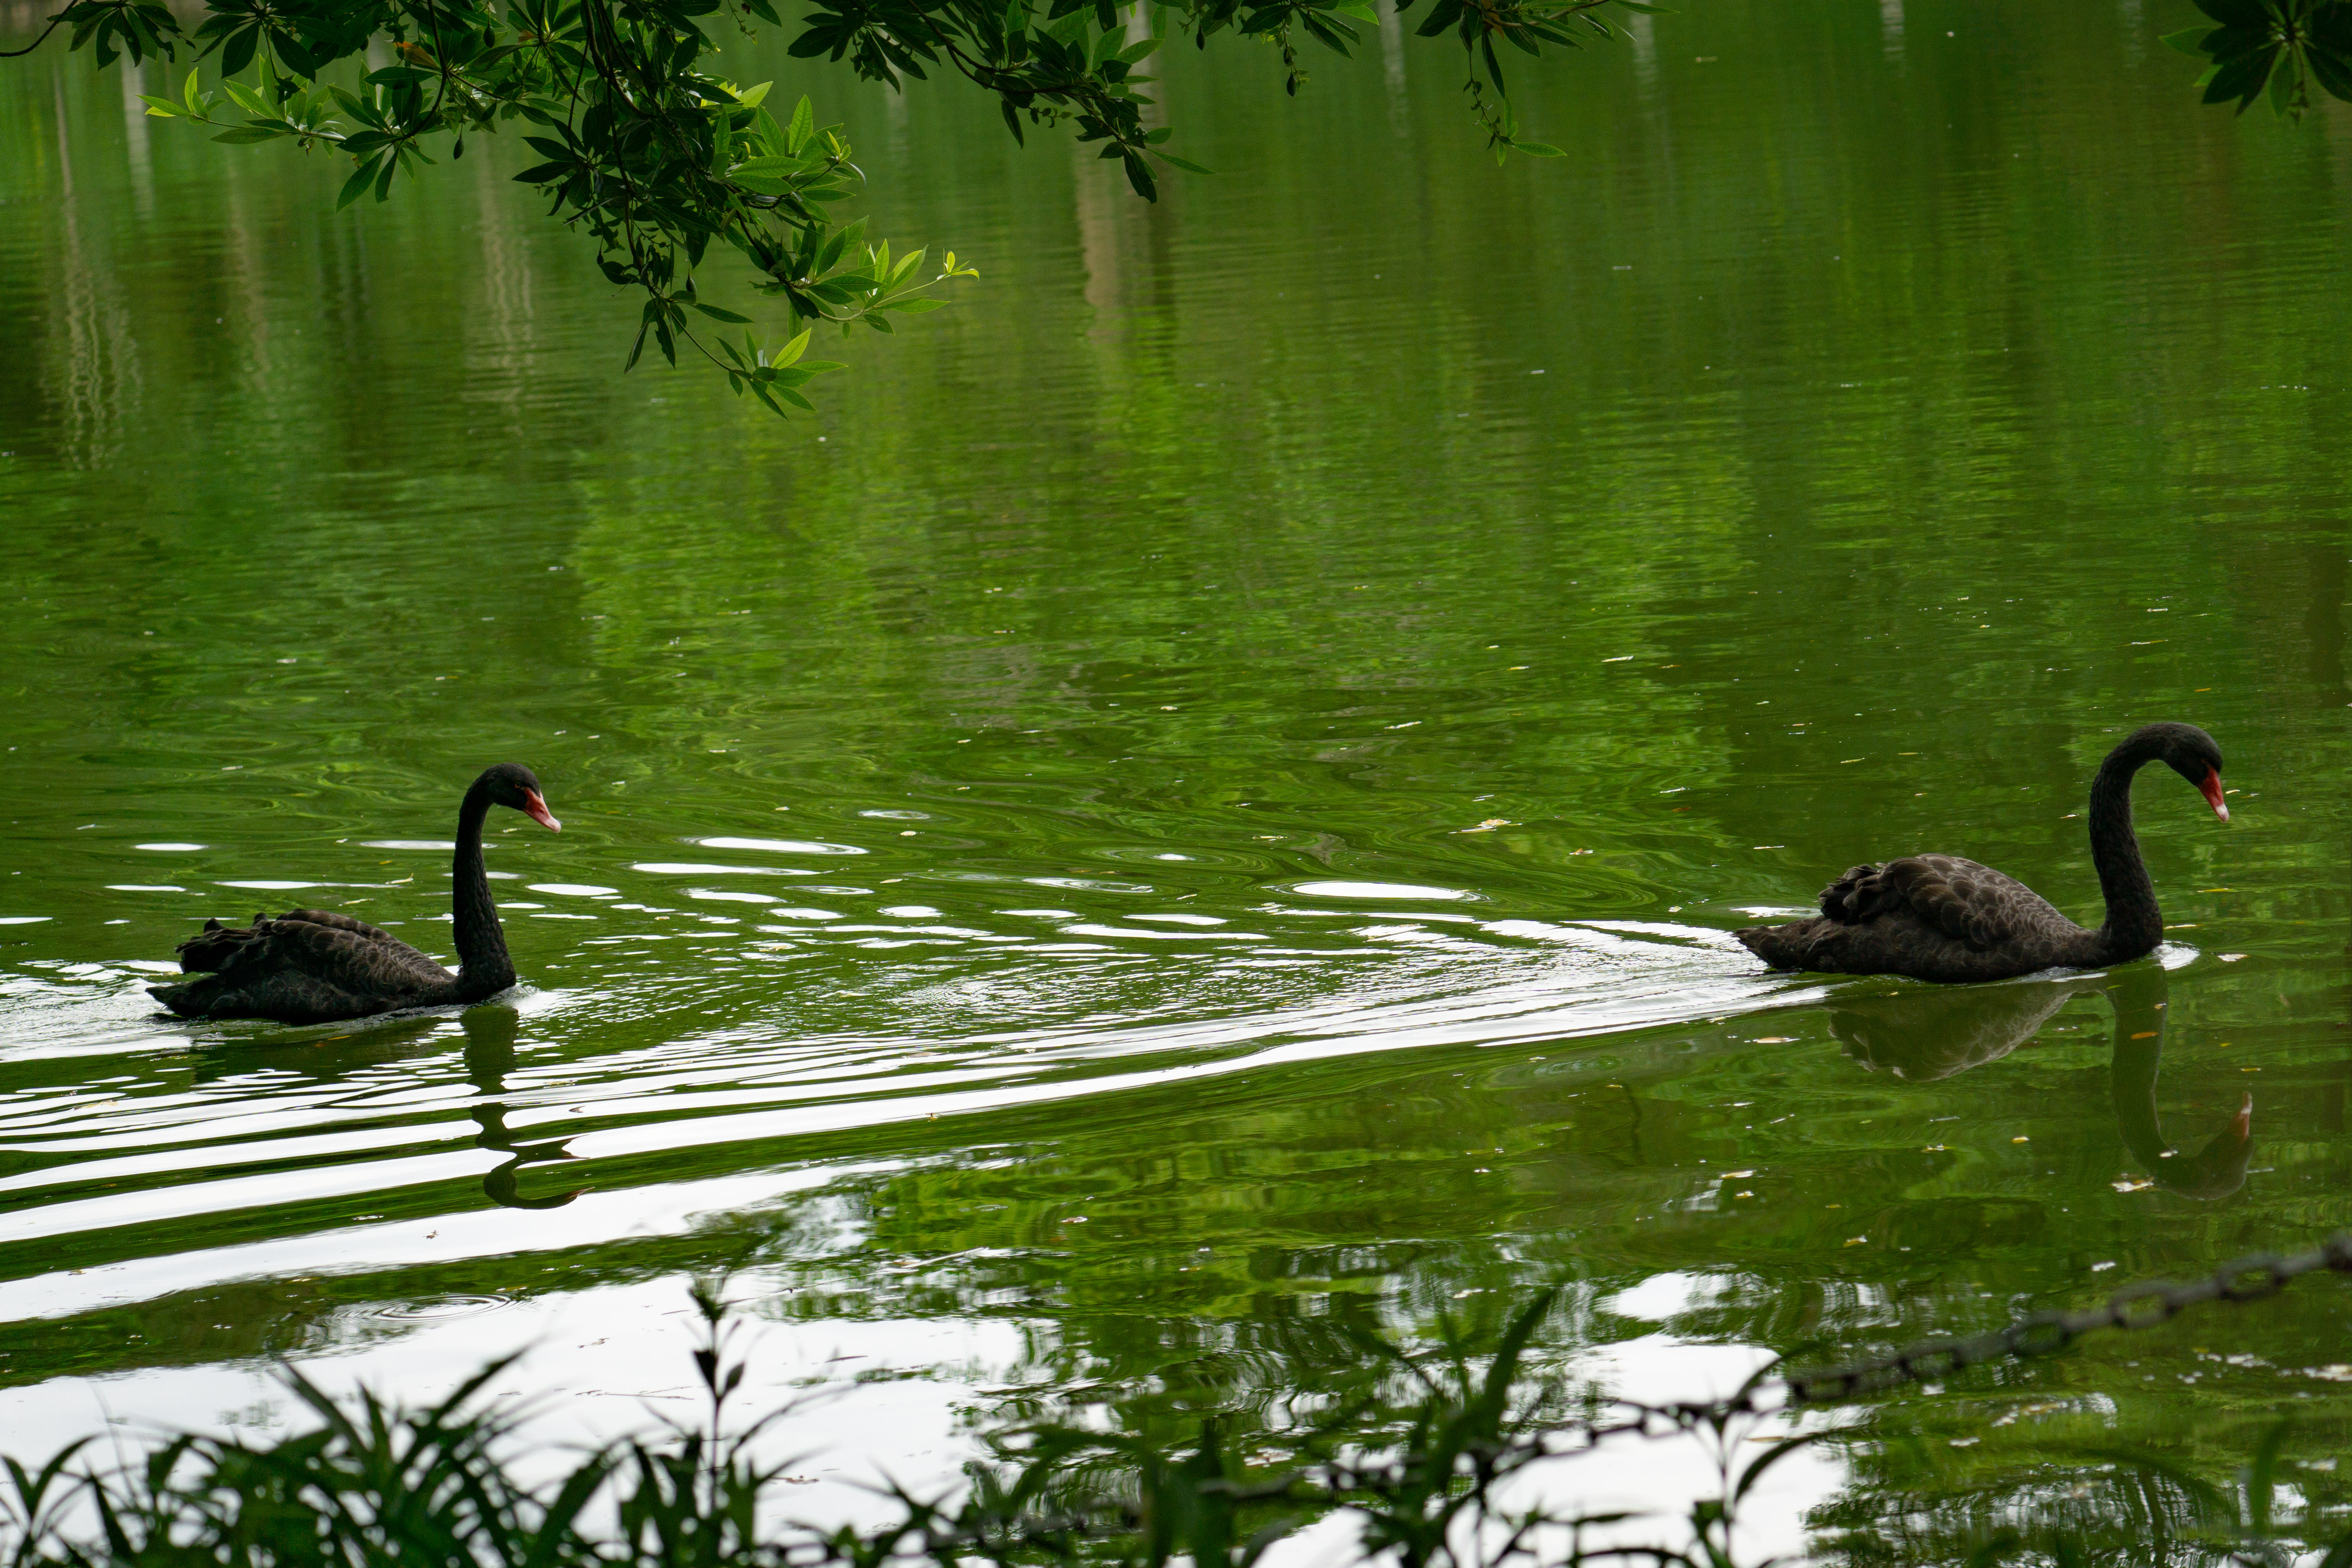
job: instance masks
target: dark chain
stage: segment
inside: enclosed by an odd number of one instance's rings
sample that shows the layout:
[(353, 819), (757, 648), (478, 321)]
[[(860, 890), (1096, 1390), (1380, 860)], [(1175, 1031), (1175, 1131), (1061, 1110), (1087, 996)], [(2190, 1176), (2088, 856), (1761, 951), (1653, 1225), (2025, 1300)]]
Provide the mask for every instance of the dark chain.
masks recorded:
[(2185, 1285), (2155, 1280), (2119, 1289), (2102, 1306), (2074, 1312), (2048, 1311), (2027, 1316), (2003, 1329), (1964, 1339), (1942, 1338), (1920, 1342), (1895, 1352), (1827, 1370), (1761, 1373), (1736, 1395), (1713, 1401), (1652, 1404), (1622, 1397), (1604, 1402), (1620, 1418), (1570, 1423), (1506, 1445), (1525, 1458), (1564, 1457), (1622, 1436), (1657, 1437), (1738, 1416), (1769, 1415), (1801, 1405), (1838, 1403), (1902, 1384), (1940, 1379), (1985, 1362), (2055, 1354), (2086, 1333), (2111, 1329), (2145, 1329), (2169, 1321), (2186, 1309), (2211, 1301), (2246, 1302), (2270, 1298), (2300, 1275), (2325, 1269), (2352, 1275), (2352, 1230), (2336, 1235), (2315, 1250), (2292, 1257), (2261, 1253), (2224, 1264), (2204, 1279)]
[[(1745, 1416), (1768, 1415), (1800, 1405), (1837, 1403), (1901, 1384), (1941, 1378), (1989, 1361), (2054, 1354), (2090, 1331), (2151, 1328), (2206, 1301), (2248, 1302), (2272, 1297), (2296, 1277), (2323, 1269), (2352, 1275), (2352, 1230), (2336, 1235), (2316, 1250), (2292, 1257), (2260, 1254), (2232, 1261), (2192, 1283), (2147, 1282), (2119, 1289), (2102, 1306), (2074, 1312), (2042, 1311), (1978, 1337), (1924, 1341), (1892, 1354), (1820, 1371), (1760, 1373), (1738, 1394), (1717, 1401), (1654, 1405), (1609, 1398), (1589, 1417), (1471, 1445), (1445, 1461), (1469, 1460), (1481, 1490), (1528, 1463), (1589, 1452), (1613, 1438), (1669, 1436)], [(1061, 1545), (1063, 1537), (1102, 1528), (1142, 1528), (1146, 1516), (1131, 1500), (1104, 1510), (1032, 1517), (993, 1516), (968, 1506), (961, 1514), (928, 1510), (878, 1544), (860, 1568), (886, 1568), (892, 1562), (962, 1552), (1002, 1565), (1013, 1546)], [(1328, 1460), (1262, 1480), (1216, 1479), (1202, 1486), (1234, 1506), (1267, 1503), (1367, 1506), (1362, 1498), (1393, 1497), (1428, 1484), (1426, 1453)], [(786, 1555), (787, 1568), (848, 1568), (840, 1550), (845, 1534)]]
[(1993, 1360), (2046, 1355), (2065, 1349), (2084, 1333), (2111, 1329), (2143, 1329), (2167, 1322), (2187, 1308), (2216, 1300), (2243, 1303), (2273, 1296), (2295, 1277), (2323, 1269), (2352, 1274), (2352, 1231), (2336, 1234), (2316, 1250), (2291, 1257), (2262, 1253), (2226, 1263), (2206, 1278), (2190, 1283), (2145, 1282), (2116, 1291), (2104, 1305), (2074, 1312), (2047, 1311), (2028, 1316), (2003, 1329), (1970, 1338), (1927, 1340), (1892, 1354), (1835, 1368), (1789, 1374), (1784, 1380), (1791, 1404), (1834, 1403), (1900, 1384), (1942, 1378), (1969, 1366)]

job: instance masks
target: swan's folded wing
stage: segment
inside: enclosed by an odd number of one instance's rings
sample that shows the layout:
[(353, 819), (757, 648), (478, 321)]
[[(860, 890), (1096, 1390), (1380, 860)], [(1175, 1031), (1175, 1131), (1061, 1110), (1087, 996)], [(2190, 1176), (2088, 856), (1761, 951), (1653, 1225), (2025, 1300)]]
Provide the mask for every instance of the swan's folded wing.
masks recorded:
[(421, 993), (444, 973), (428, 959), (379, 930), (352, 921), (358, 931), (289, 917), (258, 923), (258, 939), (241, 943), (231, 961), (219, 968), (224, 979), (234, 982), (245, 975), (284, 970), (296, 972), (352, 995), (387, 998)]
[(278, 918), (282, 921), (298, 921), (348, 932), (372, 942), (405, 945), (383, 930), (340, 912), (317, 910), (294, 910)]
[(1818, 905), (1824, 916), (1839, 924), (1860, 924), (1900, 902), (1900, 892), (1888, 885), (1877, 866), (1864, 864), (1852, 867), (1821, 893)]
[(415, 951), (381, 929), (331, 910), (297, 910), (275, 920), (257, 913), (249, 926), (226, 926), (217, 920), (208, 920), (202, 932), (175, 948), (184, 973), (224, 973), (240, 964), (263, 960), (272, 940), (284, 928), (294, 923), (346, 933), (361, 942), (396, 951), (409, 959), (404, 968), (415, 968)]
[(242, 954), (266, 939), (266, 921), (259, 916), (249, 927), (229, 927), (215, 919), (209, 920), (197, 936), (177, 945), (175, 952), (184, 973), (217, 973), (236, 963)]
[(1910, 857), (1887, 863), (1879, 879), (1922, 921), (1954, 939), (1979, 948), (1999, 944), (2013, 934), (2009, 889), (2014, 886), (2011, 879), (1967, 859), (1939, 855)]

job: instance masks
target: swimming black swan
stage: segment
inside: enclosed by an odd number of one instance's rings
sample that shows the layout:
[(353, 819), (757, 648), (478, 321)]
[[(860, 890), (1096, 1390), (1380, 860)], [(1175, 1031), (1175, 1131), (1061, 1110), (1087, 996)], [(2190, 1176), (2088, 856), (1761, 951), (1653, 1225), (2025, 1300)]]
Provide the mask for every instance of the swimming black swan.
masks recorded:
[(2138, 958), (2157, 947), (2163, 929), (2155, 892), (2133, 833), (2129, 795), (2133, 776), (2143, 764), (2160, 760), (2197, 785), (2219, 818), (2229, 820), (2220, 780), (2221, 754), (2211, 737), (2194, 726), (2164, 721), (2141, 728), (2110, 752), (2095, 778), (2090, 795), (2089, 835), (2106, 906), (2106, 920), (2096, 931), (2080, 928), (2025, 886), (2002, 874), (1958, 857), (1930, 854), (1853, 868), (1820, 895), (1821, 917), (1795, 923), (1738, 931), (1737, 939), (1773, 968), (1853, 973), (1897, 973), (1937, 983), (2002, 979), (2055, 966), (2100, 966)]
[(231, 928), (209, 919), (203, 931), (176, 949), (184, 971), (205, 978), (150, 990), (164, 1006), (181, 1016), (210, 1019), (264, 1018), (291, 1024), (329, 1022), (405, 1008), (483, 1001), (517, 981), (484, 872), (481, 834), (488, 809), (494, 804), (522, 811), (551, 831), (561, 831), (530, 769), (508, 763), (488, 768), (471, 784), (461, 805), (453, 868), (452, 913), (460, 969), (457, 974), (378, 928), (336, 912), (299, 909), (273, 921), (257, 913), (249, 928)]

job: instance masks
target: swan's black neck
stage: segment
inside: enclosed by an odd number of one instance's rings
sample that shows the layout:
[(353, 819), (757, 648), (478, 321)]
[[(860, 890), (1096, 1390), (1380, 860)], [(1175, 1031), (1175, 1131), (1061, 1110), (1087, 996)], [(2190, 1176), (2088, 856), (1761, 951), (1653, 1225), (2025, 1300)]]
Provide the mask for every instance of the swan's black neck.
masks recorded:
[(488, 883), (481, 838), (485, 818), (491, 805), (489, 785), (478, 778), (467, 793), (461, 806), (453, 867), (452, 909), (455, 942), (460, 962), (459, 1000), (481, 1000), (512, 986), (517, 979)]
[(2154, 747), (2127, 742), (2109, 753), (2097, 773), (2090, 795), (2089, 830), (2093, 855), (2106, 906), (2106, 918), (2099, 932), (2105, 950), (2098, 962), (2117, 963), (2150, 952), (2161, 941), (2162, 920), (2153, 886), (2138, 846), (2133, 826), (2130, 794), (2134, 774), (2158, 754)]

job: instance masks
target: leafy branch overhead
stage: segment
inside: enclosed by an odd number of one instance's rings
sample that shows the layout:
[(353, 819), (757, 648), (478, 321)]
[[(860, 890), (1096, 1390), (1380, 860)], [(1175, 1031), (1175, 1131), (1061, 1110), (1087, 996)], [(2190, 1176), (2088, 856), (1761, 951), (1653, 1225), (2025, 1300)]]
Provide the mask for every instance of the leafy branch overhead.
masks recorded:
[(2240, 114), (2266, 93), (2276, 114), (2299, 120), (2310, 106), (2309, 86), (2315, 81), (2332, 98), (2352, 102), (2352, 4), (2343, 0), (2197, 0), (2198, 6), (2213, 23), (2166, 36), (2166, 44), (2210, 62), (2198, 82), (2208, 105), (2237, 100)]
[[(34, 46), (62, 28), (103, 68), (121, 58), (208, 60), (184, 76), (178, 95), (147, 98), (151, 113), (215, 128), (215, 141), (331, 149), (352, 160), (338, 205), (387, 198), (398, 178), (465, 155), (468, 137), (515, 131), (541, 160), (515, 177), (548, 199), (550, 216), (591, 238), (605, 277), (645, 296), (631, 365), (650, 342), (674, 364), (683, 345), (772, 409), (810, 406), (800, 387), (833, 364), (802, 358), (808, 334), (820, 323), (893, 331), (895, 318), (939, 308), (938, 286), (976, 273), (949, 254), (931, 270), (921, 249), (898, 256), (833, 215), (863, 178), (838, 127), (818, 127), (806, 99), (782, 121), (765, 106), (766, 85), (741, 87), (715, 69), (720, 32), (784, 25), (774, 0), (214, 0), (190, 23), (161, 0), (69, 0)], [(1160, 169), (1208, 172), (1166, 149), (1171, 129), (1147, 124), (1144, 61), (1178, 31), (1202, 46), (1224, 30), (1277, 47), (1288, 92), (1307, 79), (1297, 48), (1307, 39), (1346, 56), (1377, 0), (1185, 0), (1178, 5), (1102, 0), (821, 0), (790, 47), (794, 56), (846, 61), (861, 78), (891, 85), (942, 72), (995, 97), (1012, 135), (1061, 125), (1120, 165), (1137, 194), (1156, 200)], [(1654, 9), (1637, 0), (1436, 0), (1419, 33), (1456, 37), (1470, 59), (1469, 104), (1496, 152), (1558, 153), (1517, 136), (1496, 43), (1532, 54), (1611, 34), (1604, 8)], [(749, 326), (749, 318), (699, 298), (696, 278), (714, 249), (742, 263), (755, 289), (781, 300), (789, 314), (782, 347), (715, 335), (711, 322)]]
[[(339, 205), (387, 198), (397, 179), (465, 154), (467, 138), (512, 130), (541, 160), (516, 176), (548, 200), (550, 216), (591, 238), (606, 278), (644, 296), (632, 366), (650, 342), (673, 364), (684, 346), (776, 412), (810, 405), (801, 387), (834, 364), (803, 357), (807, 337), (820, 323), (894, 331), (896, 318), (940, 308), (939, 286), (977, 274), (949, 253), (930, 270), (920, 249), (897, 256), (833, 214), (864, 179), (838, 127), (819, 127), (806, 99), (782, 121), (764, 105), (768, 86), (741, 87), (716, 70), (719, 32), (785, 25), (774, 0), (214, 0), (191, 22), (160, 0), (69, 0), (32, 47), (62, 30), (103, 68), (123, 58), (208, 60), (215, 89), (191, 68), (177, 96), (149, 98), (150, 113), (205, 124), (227, 144), (288, 142), (351, 158)], [(943, 73), (994, 97), (1012, 135), (1063, 125), (1120, 166), (1138, 195), (1155, 200), (1161, 169), (1205, 170), (1168, 150), (1172, 129), (1147, 123), (1146, 61), (1178, 33), (1202, 47), (1222, 32), (1275, 46), (1289, 93), (1307, 80), (1299, 51), (1307, 41), (1348, 56), (1377, 0), (817, 0), (790, 47), (794, 56), (848, 63), (859, 77), (892, 86)], [(2166, 39), (2205, 61), (2204, 100), (2247, 106), (2266, 94), (2278, 113), (2301, 117), (2312, 86), (2352, 100), (2352, 0), (2197, 0), (2211, 22)], [(1417, 35), (1454, 39), (1465, 54), (1467, 106), (1498, 158), (1560, 150), (1520, 136), (1507, 89), (1504, 50), (1535, 56), (1613, 33), (1607, 10), (1654, 11), (1641, 0), (1431, 0)], [(749, 317), (700, 298), (697, 276), (714, 248), (740, 265), (752, 289), (782, 301), (782, 344), (714, 335), (713, 322), (749, 327)]]

